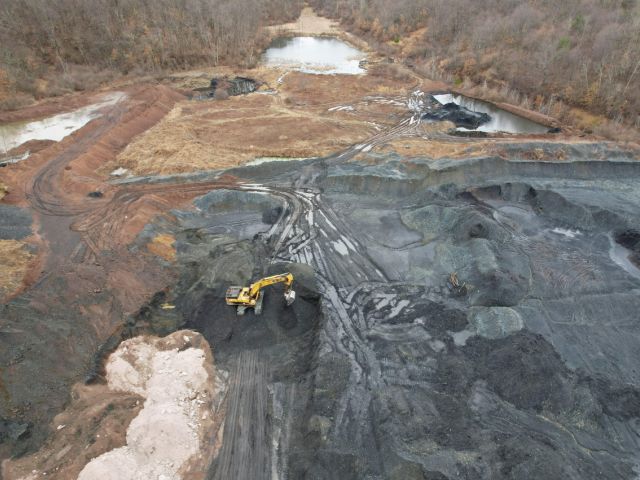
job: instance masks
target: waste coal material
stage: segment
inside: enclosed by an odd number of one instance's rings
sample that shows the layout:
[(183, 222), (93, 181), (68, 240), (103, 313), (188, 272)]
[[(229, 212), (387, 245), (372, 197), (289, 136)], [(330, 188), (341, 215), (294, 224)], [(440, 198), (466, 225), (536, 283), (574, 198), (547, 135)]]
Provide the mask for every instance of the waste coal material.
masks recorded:
[(256, 91), (259, 86), (259, 83), (253, 79), (245, 77), (240, 77), (228, 78), (225, 77), (221, 78), (213, 78), (210, 82), (210, 86), (205, 88), (199, 88), (194, 90), (195, 94), (193, 98), (202, 100), (208, 98), (220, 98), (228, 96), (234, 96), (247, 94)]
[(631, 251), (629, 258), (635, 265), (640, 267), (640, 231), (636, 230), (627, 230), (619, 232), (615, 236), (615, 241), (619, 244)]
[(466, 108), (452, 102), (441, 106), (440, 108), (434, 108), (426, 113), (423, 114), (423, 119), (434, 121), (451, 121), (458, 127), (469, 129), (476, 129), (481, 125), (490, 121), (491, 117), (485, 113), (474, 112)]
[(230, 96), (245, 94), (253, 92), (256, 90), (258, 85), (256, 81), (252, 79), (244, 77), (235, 77), (229, 81), (230, 85), (227, 90)]
[(32, 217), (30, 212), (26, 209), (18, 207), (6, 205), (0, 205), (0, 240), (19, 240), (31, 235), (31, 231)]
[[(633, 478), (638, 456), (638, 322), (640, 280), (614, 260), (610, 240), (634, 249), (633, 235), (619, 236), (638, 229), (640, 167), (634, 155), (606, 144), (552, 145), (536, 142), (505, 146), (500, 156), (450, 160), (408, 159), (399, 155), (367, 154), (354, 160), (356, 148), (322, 159), (290, 164), (237, 168), (226, 173), (244, 179), (199, 197), (191, 207), (149, 223), (131, 249), (138, 252), (158, 233), (174, 236), (179, 281), (129, 318), (122, 310), (115, 313), (127, 320), (120, 335), (104, 345), (103, 354), (129, 333), (145, 328), (168, 332), (185, 326), (201, 331), (211, 345), (221, 368), (231, 373), (225, 433), (227, 440), (208, 477), (265, 478), (278, 471), (281, 478), (568, 478), (572, 479)], [(46, 337), (91, 339), (95, 328), (79, 320), (86, 303), (52, 304), (46, 312), (26, 294), (2, 307), (2, 317), (15, 331), (1, 333), (0, 366), (17, 370), (44, 362), (55, 366), (60, 377), (9, 383), (13, 407), (0, 395), (0, 415), (22, 425), (35, 416), (32, 441), (19, 436), (18, 445), (34, 445), (65, 400), (61, 394), (78, 378), (78, 365), (83, 363), (93, 379), (100, 372), (89, 360), (98, 347), (80, 342), (72, 355), (60, 357), (48, 344), (37, 359), (15, 337), (26, 324), (47, 327)], [(243, 318), (223, 301), (228, 285), (246, 285), (257, 277), (290, 270), (298, 296), (292, 307), (285, 307), (282, 286), (268, 287), (261, 317), (249, 310)], [(204, 182), (216, 173), (165, 179), (148, 187), (175, 188), (189, 181)], [(65, 291), (65, 281), (49, 283), (51, 299)], [(459, 293), (449, 289), (453, 272), (465, 289)], [(141, 187), (155, 179), (135, 179)], [(175, 309), (163, 310), (164, 302), (171, 302)], [(258, 441), (247, 443), (243, 431)]]
[[(266, 479), (273, 468), (288, 478), (633, 478), (638, 456), (640, 379), (637, 369), (640, 328), (636, 321), (640, 283), (610, 258), (610, 234), (627, 248), (635, 248), (640, 196), (636, 187), (640, 166), (624, 159), (626, 154), (576, 147), (565, 164), (490, 158), (439, 164), (371, 155), (366, 163), (345, 163), (330, 159), (277, 170), (250, 167), (233, 170), (251, 183), (200, 198), (197, 212), (175, 212), (181, 280), (176, 287), (177, 305), (190, 328), (199, 329), (211, 343), (222, 366), (236, 375), (235, 406), (229, 422), (232, 433), (241, 417), (266, 444), (245, 446), (235, 434), (209, 476), (222, 479), (227, 471)], [(262, 316), (237, 317), (222, 297), (227, 286), (285, 270), (294, 273), (298, 300), (287, 310), (279, 287), (267, 290)], [(467, 286), (466, 295), (454, 295), (446, 285), (452, 271)], [(250, 375), (241, 367), (259, 358), (264, 364)], [(611, 156), (612, 161), (595, 161), (599, 154)]]
[(20, 438), (29, 434), (30, 425), (26, 423), (20, 423), (2, 418), (0, 418), (0, 443), (2, 443), (8, 439), (15, 441), (19, 440)]

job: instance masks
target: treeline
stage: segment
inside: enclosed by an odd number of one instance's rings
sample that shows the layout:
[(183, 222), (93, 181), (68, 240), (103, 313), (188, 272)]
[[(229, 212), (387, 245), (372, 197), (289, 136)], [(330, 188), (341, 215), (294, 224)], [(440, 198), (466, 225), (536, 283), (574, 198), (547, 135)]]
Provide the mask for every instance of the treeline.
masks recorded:
[(302, 0), (1, 0), (0, 8), (0, 109), (22, 101), (25, 96), (36, 97), (59, 93), (71, 89), (94, 88), (92, 84), (114, 75), (178, 69), (199, 65), (214, 65), (224, 63), (247, 65), (256, 61), (258, 52), (265, 40), (263, 27), (269, 24), (289, 21), (297, 18), (302, 7)]
[(578, 106), (593, 112), (603, 113), (612, 120), (640, 127), (640, 2), (636, 0), (403, 0), (309, 0), (317, 10), (328, 16), (340, 19), (348, 29), (376, 41), (391, 54), (399, 51), (407, 39), (411, 39), (410, 45), (401, 51), (409, 61), (433, 73), (449, 74), (456, 82), (515, 91), (535, 108), (547, 104)]

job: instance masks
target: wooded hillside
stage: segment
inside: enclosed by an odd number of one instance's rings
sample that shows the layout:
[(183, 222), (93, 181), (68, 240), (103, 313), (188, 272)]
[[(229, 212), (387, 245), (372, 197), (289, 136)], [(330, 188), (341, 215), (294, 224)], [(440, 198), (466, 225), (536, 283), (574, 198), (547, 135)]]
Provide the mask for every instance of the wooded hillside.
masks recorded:
[[(404, 0), (310, 0), (316, 9), (327, 16), (340, 19), (348, 29), (377, 41), (391, 54), (400, 51), (428, 74), (449, 74), (456, 83), (467, 83), (503, 89), (536, 109), (550, 103), (578, 106), (596, 113), (603, 113), (611, 119), (640, 127), (640, 2), (635, 0)], [(405, 48), (400, 48), (409, 38), (411, 43)]]
[(262, 30), (263, 25), (293, 20), (298, 16), (302, 5), (300, 0), (2, 0), (0, 6), (0, 107), (9, 108), (33, 98), (62, 93), (69, 90), (91, 88), (104, 79), (120, 74), (154, 72), (164, 69), (178, 69), (196, 65), (215, 65), (221, 62), (248, 64), (254, 63), (265, 39)]

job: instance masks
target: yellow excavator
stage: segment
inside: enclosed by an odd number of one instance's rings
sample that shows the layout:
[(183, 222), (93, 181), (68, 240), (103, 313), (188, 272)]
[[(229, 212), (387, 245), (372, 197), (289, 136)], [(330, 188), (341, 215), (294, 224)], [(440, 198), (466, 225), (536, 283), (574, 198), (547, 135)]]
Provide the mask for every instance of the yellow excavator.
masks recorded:
[(285, 273), (263, 278), (253, 283), (249, 287), (231, 286), (227, 289), (225, 297), (227, 305), (237, 306), (237, 315), (244, 315), (247, 308), (253, 308), (255, 315), (261, 315), (264, 295), (263, 288), (277, 283), (284, 283), (285, 287), (284, 298), (287, 306), (291, 305), (295, 300), (296, 296), (295, 292), (292, 288), (294, 278), (291, 273)]

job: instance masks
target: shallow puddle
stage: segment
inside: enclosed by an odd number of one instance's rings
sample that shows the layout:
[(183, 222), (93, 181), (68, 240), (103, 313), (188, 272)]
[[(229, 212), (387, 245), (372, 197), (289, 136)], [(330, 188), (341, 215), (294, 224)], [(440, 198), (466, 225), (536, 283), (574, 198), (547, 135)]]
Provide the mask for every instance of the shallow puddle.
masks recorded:
[[(474, 99), (460, 95), (446, 94), (432, 95), (438, 102), (444, 105), (452, 102), (471, 111), (481, 113), (485, 113), (492, 117), (490, 121), (481, 125), (473, 131), (479, 131), (491, 133), (499, 132), (514, 133), (543, 134), (548, 132), (548, 127), (537, 123), (520, 116), (508, 112), (490, 103)], [(472, 130), (460, 127), (457, 131), (470, 131)]]
[(277, 38), (264, 54), (263, 61), (267, 66), (278, 67), (289, 67), (306, 73), (321, 74), (360, 74), (366, 71), (360, 67), (360, 61), (365, 58), (365, 54), (353, 47), (335, 38), (307, 37)]
[(114, 92), (104, 96), (101, 102), (83, 107), (74, 111), (60, 114), (41, 120), (29, 122), (17, 122), (0, 125), (0, 155), (31, 140), (48, 140), (59, 141), (68, 135), (84, 126), (90, 121), (100, 116), (100, 109), (116, 103), (126, 95), (121, 92)]

